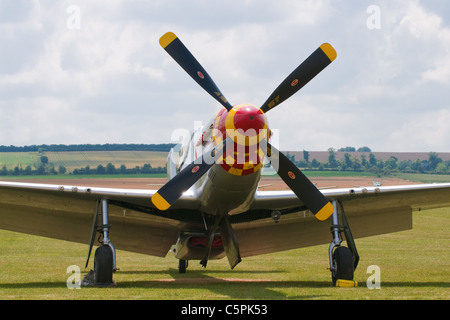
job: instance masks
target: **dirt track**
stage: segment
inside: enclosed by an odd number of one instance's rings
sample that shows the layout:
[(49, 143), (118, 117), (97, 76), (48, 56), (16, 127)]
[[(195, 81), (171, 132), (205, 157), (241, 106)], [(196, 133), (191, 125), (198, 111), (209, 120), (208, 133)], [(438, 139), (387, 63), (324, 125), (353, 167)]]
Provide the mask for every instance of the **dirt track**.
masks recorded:
[[(86, 186), (109, 187), (114, 188), (147, 189), (158, 189), (168, 180), (165, 178), (129, 178), (107, 179), (31, 179), (27, 180), (23, 179), (14, 180), (19, 182), (42, 183), (63, 185)], [(418, 184), (415, 182), (394, 178), (381, 178), (375, 180), (369, 177), (317, 177), (310, 180), (319, 188), (338, 187), (343, 188), (347, 187), (372, 186), (374, 182), (379, 182), (383, 186), (395, 185)], [(278, 177), (263, 177), (261, 181), (259, 190), (288, 190), (287, 185)]]

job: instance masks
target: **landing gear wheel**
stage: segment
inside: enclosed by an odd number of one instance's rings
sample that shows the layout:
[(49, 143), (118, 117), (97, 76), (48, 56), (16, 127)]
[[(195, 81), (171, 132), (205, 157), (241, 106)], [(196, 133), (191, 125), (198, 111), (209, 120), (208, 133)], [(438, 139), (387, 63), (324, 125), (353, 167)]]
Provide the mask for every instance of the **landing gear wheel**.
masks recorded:
[(332, 278), (333, 284), (335, 287), (337, 279), (348, 280), (353, 280), (354, 276), (353, 256), (351, 250), (346, 247), (339, 247), (334, 250), (333, 255), (333, 261), (334, 269), (332, 273)]
[(115, 284), (113, 280), (113, 254), (111, 248), (107, 245), (103, 245), (97, 249), (95, 253), (94, 264), (94, 286), (114, 286)]
[(188, 260), (183, 260), (181, 259), (180, 258), (178, 267), (179, 273), (186, 273), (186, 270), (188, 266)]

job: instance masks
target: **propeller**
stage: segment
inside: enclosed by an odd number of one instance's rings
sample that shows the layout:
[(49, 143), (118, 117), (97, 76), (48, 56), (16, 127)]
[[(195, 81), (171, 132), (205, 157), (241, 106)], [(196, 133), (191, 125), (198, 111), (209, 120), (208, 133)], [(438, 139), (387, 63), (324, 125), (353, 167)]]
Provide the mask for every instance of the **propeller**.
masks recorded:
[(196, 159), (182, 170), (174, 177), (170, 180), (152, 196), (151, 200), (156, 207), (160, 210), (166, 210), (187, 190), (206, 173), (209, 168), (222, 156), (225, 151), (227, 143), (228, 144), (233, 142), (229, 138), (221, 144), (206, 152), (200, 157)]
[(337, 54), (333, 47), (329, 43), (324, 43), (317, 49), (302, 63), (279, 85), (260, 108), (265, 113), (286, 100), (304, 86), (326, 67), (336, 58)]
[(218, 88), (210, 76), (191, 53), (184, 45), (175, 34), (171, 32), (168, 32), (160, 38), (160, 44), (173, 59), (208, 93), (229, 111), (233, 108)]
[[(299, 198), (315, 215), (320, 220), (325, 220), (333, 213), (334, 207), (327, 199), (295, 165), (283, 154), (267, 142), (267, 148), (262, 148), (270, 160), (275, 169), (283, 180)], [(337, 55), (333, 47), (329, 43), (324, 43), (318, 48), (285, 79), (281, 83), (260, 108), (263, 114), (285, 101), (304, 86), (333, 61)], [(230, 112), (233, 108), (218, 88), (207, 72), (173, 32), (169, 32), (160, 37), (160, 44), (172, 57), (200, 86)], [(152, 201), (159, 210), (166, 210), (211, 167), (214, 161), (205, 161), (204, 158), (208, 152), (185, 168), (152, 196)], [(217, 160), (223, 153), (229, 138), (211, 151), (211, 157)]]
[(328, 200), (304, 174), (282, 153), (270, 144), (267, 141), (267, 147), (261, 148), (266, 154), (270, 160), (272, 166), (276, 171), (280, 177), (306, 206), (314, 214), (317, 219), (322, 221), (325, 220), (333, 213), (334, 207)]

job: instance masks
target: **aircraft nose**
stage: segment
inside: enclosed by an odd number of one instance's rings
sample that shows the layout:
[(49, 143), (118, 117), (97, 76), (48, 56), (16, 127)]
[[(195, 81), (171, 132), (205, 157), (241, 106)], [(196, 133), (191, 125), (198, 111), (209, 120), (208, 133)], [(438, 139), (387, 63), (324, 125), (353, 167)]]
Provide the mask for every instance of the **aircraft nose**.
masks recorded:
[(252, 145), (258, 143), (267, 136), (268, 127), (267, 120), (263, 111), (252, 105), (246, 104), (242, 104), (234, 107), (229, 111), (225, 122), (225, 126), (228, 136), (234, 139), (235, 142), (242, 145)]

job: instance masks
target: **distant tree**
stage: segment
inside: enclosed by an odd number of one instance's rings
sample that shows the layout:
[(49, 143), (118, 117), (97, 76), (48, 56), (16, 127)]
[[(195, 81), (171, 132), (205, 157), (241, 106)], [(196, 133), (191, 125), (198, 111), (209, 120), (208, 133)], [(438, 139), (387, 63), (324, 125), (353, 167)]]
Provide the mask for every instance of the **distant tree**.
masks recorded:
[(343, 170), (348, 169), (352, 168), (353, 163), (349, 153), (345, 153), (344, 156), (344, 161), (345, 169)]
[(423, 162), (419, 159), (418, 159), (411, 164), (411, 168), (413, 171), (422, 173), (424, 171), (424, 167)]
[(46, 169), (44, 165), (42, 163), (39, 167), (38, 165), (37, 172), (39, 175), (42, 175), (46, 173)]
[(97, 166), (97, 171), (96, 169), (97, 174), (104, 174), (106, 171), (104, 166), (100, 164), (100, 165)]
[(433, 171), (436, 169), (438, 164), (442, 162), (442, 160), (438, 155), (436, 152), (431, 152), (429, 153), (428, 164), (428, 170)]
[(151, 173), (152, 169), (151, 165), (149, 164), (144, 164), (142, 168), (141, 173), (142, 173), (146, 174)]
[(66, 167), (62, 166), (61, 164), (58, 169), (58, 173), (61, 174), (65, 174), (67, 170)]
[(321, 164), (318, 160), (314, 158), (311, 163), (312, 167), (314, 168), (318, 168)]
[(330, 148), (328, 149), (329, 155), (328, 159), (329, 167), (334, 169), (338, 167), (338, 163), (335, 156), (336, 154), (335, 150), (334, 148)]
[(366, 155), (361, 155), (361, 163), (362, 167), (366, 168), (368, 163), (367, 158), (366, 160)]
[(397, 167), (397, 163), (398, 159), (396, 157), (392, 156), (390, 158), (386, 160), (384, 166), (389, 169), (391, 170), (395, 170)]
[(108, 163), (106, 167), (106, 173), (109, 174), (114, 174), (116, 169), (115, 170), (115, 166), (111, 163)]
[(31, 175), (32, 173), (32, 168), (29, 164), (25, 169), (24, 174), (27, 175)]
[(371, 152), (371, 149), (369, 147), (365, 146), (363, 147), (361, 147), (357, 149), (357, 152)]
[(352, 160), (352, 166), (353, 170), (358, 171), (360, 171), (362, 169), (362, 165), (360, 159), (356, 158), (358, 157), (353, 157)]
[(369, 156), (369, 165), (372, 167), (377, 165), (377, 161), (374, 154), (372, 153), (370, 153)]
[(437, 173), (444, 174), (448, 173), (448, 168), (446, 164), (447, 163), (441, 162), (439, 163), (438, 163), (435, 170)]
[(303, 151), (303, 157), (306, 162), (309, 162), (309, 152), (304, 150)]
[(48, 163), (48, 157), (46, 156), (42, 156), (41, 155), (40, 160), (43, 165), (47, 165)]

